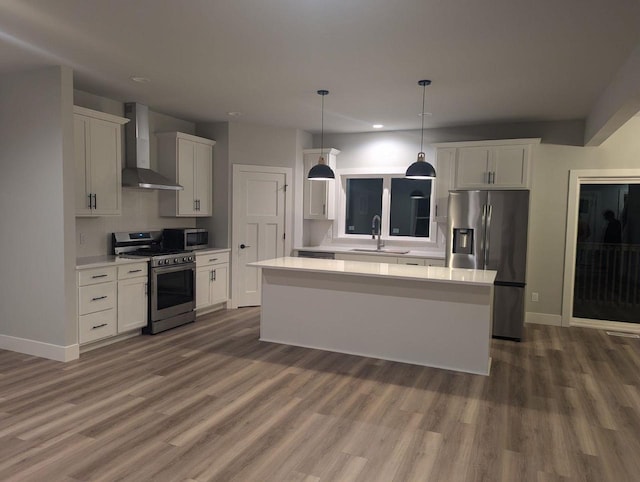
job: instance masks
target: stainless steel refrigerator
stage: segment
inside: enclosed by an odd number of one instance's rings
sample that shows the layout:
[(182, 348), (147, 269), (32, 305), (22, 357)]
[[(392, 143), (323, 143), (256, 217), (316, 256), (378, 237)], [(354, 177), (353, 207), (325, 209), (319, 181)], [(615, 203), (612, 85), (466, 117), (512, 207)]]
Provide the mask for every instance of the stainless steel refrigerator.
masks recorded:
[(449, 195), (448, 226), (446, 256), (447, 266), (458, 268), (489, 269), (498, 271), (494, 286), (493, 337), (521, 340), (524, 326), (524, 308), (529, 198), (529, 190), (494, 190), (492, 191), (451, 191)]

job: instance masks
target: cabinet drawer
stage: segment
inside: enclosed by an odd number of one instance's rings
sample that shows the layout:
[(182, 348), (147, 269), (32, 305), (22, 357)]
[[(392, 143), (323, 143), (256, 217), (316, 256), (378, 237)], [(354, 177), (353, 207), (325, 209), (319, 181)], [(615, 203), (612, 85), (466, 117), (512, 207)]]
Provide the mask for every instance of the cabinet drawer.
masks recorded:
[(78, 285), (81, 286), (91, 285), (99, 283), (103, 283), (116, 280), (116, 267), (105, 267), (103, 268), (98, 268), (82, 270), (78, 271)]
[(108, 337), (117, 335), (116, 309), (110, 309), (104, 311), (83, 315), (79, 317), (79, 343), (82, 344)]
[(113, 282), (87, 286), (83, 286), (79, 288), (79, 315), (83, 315), (113, 308), (116, 306), (116, 283)]
[(398, 257), (398, 264), (409, 265), (425, 266), (425, 261), (424, 259), (412, 258), (406, 258)]
[(148, 266), (147, 262), (142, 262), (144, 263), (126, 264), (128, 265), (118, 266), (117, 273), (118, 280), (140, 277), (147, 277), (147, 272)]
[(424, 260), (426, 266), (430, 266), (445, 267), (445, 259), (440, 259), (428, 258)]
[(215, 264), (228, 263), (229, 261), (229, 252), (223, 252), (221, 253), (209, 253), (211, 254), (204, 253), (196, 255), (196, 265), (198, 268), (209, 265)]

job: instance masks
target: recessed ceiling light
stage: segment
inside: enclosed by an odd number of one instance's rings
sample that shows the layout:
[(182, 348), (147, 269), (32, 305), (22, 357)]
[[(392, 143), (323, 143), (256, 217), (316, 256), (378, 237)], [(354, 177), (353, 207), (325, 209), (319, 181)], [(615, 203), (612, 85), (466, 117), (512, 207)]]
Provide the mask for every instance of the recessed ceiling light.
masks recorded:
[(375, 129), (380, 129), (384, 127), (384, 125), (382, 124), (374, 124), (371, 126)]
[(233, 117), (239, 117), (243, 115), (242, 112), (235, 111), (234, 111), (227, 112), (227, 115)]
[(141, 76), (131, 76), (130, 79), (131, 80), (134, 82), (141, 83), (147, 83), (151, 82), (151, 79), (147, 77)]

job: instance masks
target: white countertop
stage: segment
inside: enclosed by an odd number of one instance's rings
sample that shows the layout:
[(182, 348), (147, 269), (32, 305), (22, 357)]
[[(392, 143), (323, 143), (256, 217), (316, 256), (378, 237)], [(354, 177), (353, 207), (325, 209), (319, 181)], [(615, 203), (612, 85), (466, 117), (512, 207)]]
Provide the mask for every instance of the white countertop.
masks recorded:
[[(98, 268), (108, 266), (112, 266), (124, 264), (129, 264), (148, 261), (151, 258), (138, 256), (132, 257), (109, 255), (104, 255), (100, 256), (81, 257), (76, 259), (76, 269)], [(193, 251), (194, 254), (207, 254), (229, 252), (231, 248), (206, 248)]]
[(484, 286), (493, 285), (497, 272), (492, 270), (479, 270), (425, 266), (402, 265), (372, 262), (350, 261), (292, 257), (279, 258), (250, 263), (246, 264), (249, 266), (285, 270), (364, 276), (437, 282), (457, 284), (468, 284)]
[(76, 258), (76, 269), (99, 268), (99, 267), (112, 266), (142, 262), (146, 262), (149, 258), (144, 257), (126, 258), (113, 255), (105, 255), (101, 256), (95, 256)]
[(232, 250), (229, 248), (215, 248), (211, 247), (213, 248), (206, 248), (195, 250), (194, 249), (193, 254), (197, 255), (202, 254), (209, 254), (218, 253), (229, 252)]
[[(432, 249), (412, 249), (404, 247), (389, 247), (383, 248), (383, 251), (357, 251), (356, 248), (375, 248), (375, 246), (353, 246), (327, 245), (325, 246), (317, 246), (297, 247), (293, 250), (300, 251), (322, 252), (335, 253), (348, 253), (356, 255), (363, 255), (386, 256), (414, 258), (421, 258), (444, 259), (445, 255), (443, 251)], [(403, 251), (408, 250), (408, 253), (399, 254), (393, 251)], [(391, 252), (385, 252), (384, 249), (389, 249)]]

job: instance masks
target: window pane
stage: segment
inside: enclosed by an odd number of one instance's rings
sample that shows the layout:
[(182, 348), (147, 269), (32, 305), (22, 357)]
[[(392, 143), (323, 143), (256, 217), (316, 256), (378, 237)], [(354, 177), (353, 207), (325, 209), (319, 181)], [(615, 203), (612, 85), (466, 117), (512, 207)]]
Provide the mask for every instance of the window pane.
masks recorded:
[(372, 219), (374, 215), (381, 215), (382, 207), (383, 179), (379, 178), (375, 179), (366, 179), (352, 178), (346, 180), (346, 218), (345, 233), (350, 234), (371, 234)]
[(392, 178), (391, 186), (390, 236), (404, 236), (429, 237), (430, 229), (430, 222), (431, 180), (420, 180), (400, 178)]
[(573, 316), (579, 318), (636, 323), (640, 323), (640, 184), (614, 183), (610, 184), (584, 184), (580, 186), (579, 211), (577, 225), (577, 248), (575, 262), (575, 277), (573, 307)]

